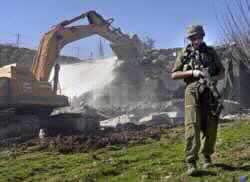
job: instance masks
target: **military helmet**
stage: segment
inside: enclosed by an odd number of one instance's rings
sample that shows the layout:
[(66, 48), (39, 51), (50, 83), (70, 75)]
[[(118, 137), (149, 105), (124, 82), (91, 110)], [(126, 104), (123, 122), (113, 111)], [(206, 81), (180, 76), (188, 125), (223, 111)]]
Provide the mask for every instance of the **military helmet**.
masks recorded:
[(205, 36), (205, 33), (203, 27), (200, 25), (192, 25), (188, 27), (187, 30), (187, 38), (191, 38), (192, 36), (197, 35)]

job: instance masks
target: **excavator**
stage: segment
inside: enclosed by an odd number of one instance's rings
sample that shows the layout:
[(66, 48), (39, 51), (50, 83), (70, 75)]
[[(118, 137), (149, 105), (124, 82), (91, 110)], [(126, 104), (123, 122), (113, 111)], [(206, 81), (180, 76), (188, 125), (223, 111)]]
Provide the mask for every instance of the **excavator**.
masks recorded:
[[(68, 97), (58, 94), (57, 89), (60, 66), (55, 63), (61, 49), (66, 45), (72, 42), (94, 35), (98, 35), (108, 40), (112, 49), (119, 59), (126, 61), (133, 61), (139, 58), (143, 53), (144, 47), (137, 35), (130, 36), (122, 32), (120, 28), (116, 28), (112, 26), (113, 19), (112, 18), (105, 20), (101, 15), (94, 11), (90, 11), (70, 20), (64, 21), (55, 26), (48, 32), (42, 38), (38, 49), (33, 61), (31, 68), (17, 64), (16, 66), (12, 65), (0, 68), (0, 107), (1, 113), (3, 113), (10, 110), (16, 114), (22, 114), (26, 113), (34, 115), (48, 115), (56, 108), (64, 107), (69, 105)], [(84, 18), (88, 19), (89, 24), (85, 25), (69, 26), (71, 24)], [(53, 85), (48, 81), (53, 67), (54, 69)], [(0, 129), (0, 139), (1, 137), (1, 127)]]
[[(52, 28), (52, 30), (45, 34), (40, 43), (37, 53), (34, 58), (31, 70), (29, 70), (25, 67), (20, 65), (6, 67), (0, 69), (0, 108), (23, 108), (32, 109), (44, 107), (50, 109), (66, 106), (68, 105), (68, 98), (65, 96), (57, 95), (57, 88), (59, 67), (57, 64), (55, 68), (54, 85), (52, 86), (48, 81), (52, 69), (61, 49), (66, 45), (77, 40), (97, 34), (103, 37), (111, 42), (111, 46), (113, 50), (117, 55), (118, 58), (124, 60), (130, 60), (131, 55), (136, 58), (140, 56), (143, 45), (135, 34), (131, 39), (127, 34), (123, 34), (119, 28), (116, 29), (111, 26), (113, 19), (105, 20), (98, 14), (94, 11), (90, 11), (72, 19), (64, 21)], [(85, 25), (66, 27), (70, 24), (87, 17), (90, 25)]]

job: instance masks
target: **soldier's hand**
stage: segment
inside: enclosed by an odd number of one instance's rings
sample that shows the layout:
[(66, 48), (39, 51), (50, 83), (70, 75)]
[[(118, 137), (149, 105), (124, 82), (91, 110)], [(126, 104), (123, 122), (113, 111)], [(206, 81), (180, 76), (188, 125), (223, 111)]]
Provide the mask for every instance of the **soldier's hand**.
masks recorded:
[(193, 77), (197, 78), (202, 77), (206, 76), (205, 75), (202, 71), (198, 70), (192, 70), (192, 73)]

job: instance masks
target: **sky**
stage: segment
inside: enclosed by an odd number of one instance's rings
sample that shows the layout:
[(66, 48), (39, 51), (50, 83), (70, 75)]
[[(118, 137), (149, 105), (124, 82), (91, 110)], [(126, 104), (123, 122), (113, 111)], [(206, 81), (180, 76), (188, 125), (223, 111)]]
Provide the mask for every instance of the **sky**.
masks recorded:
[[(44, 0), (40, 1), (32, 0), (2, 0), (0, 8), (0, 19), (1, 23), (0, 36), (0, 42), (9, 43), (15, 43), (17, 40), (17, 34), (20, 34), (19, 43), (21, 47), (26, 47), (37, 48), (42, 35), (48, 31), (50, 27), (64, 20), (72, 18), (90, 10), (95, 10), (106, 19), (113, 17), (115, 20), (113, 26), (120, 27), (123, 32), (131, 34), (137, 34), (142, 39), (148, 36), (154, 39), (156, 48), (164, 48), (183, 47), (186, 27), (191, 24), (202, 24), (206, 32), (205, 40), (209, 44), (214, 44), (220, 42), (221, 33), (217, 15), (223, 12), (223, 0), (151, 0), (69, 0)], [(89, 56), (91, 51), (97, 55), (97, 45), (100, 38), (97, 35), (68, 45), (62, 50), (63, 54), (78, 56), (85, 58)], [(108, 42), (103, 40), (105, 43), (105, 50), (109, 53)], [(87, 24), (87, 20), (81, 20), (78, 24)]]

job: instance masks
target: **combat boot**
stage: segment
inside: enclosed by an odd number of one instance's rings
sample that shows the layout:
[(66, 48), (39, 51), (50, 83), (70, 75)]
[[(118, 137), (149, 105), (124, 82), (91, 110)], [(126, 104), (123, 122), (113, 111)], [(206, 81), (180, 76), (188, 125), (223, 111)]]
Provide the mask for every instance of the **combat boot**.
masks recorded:
[(207, 168), (212, 167), (212, 163), (211, 158), (210, 156), (204, 156), (203, 161), (203, 169), (209, 169)]
[(187, 170), (186, 174), (190, 176), (194, 175), (194, 173), (195, 175), (197, 171), (197, 167), (196, 162), (191, 162), (186, 164), (187, 166)]

